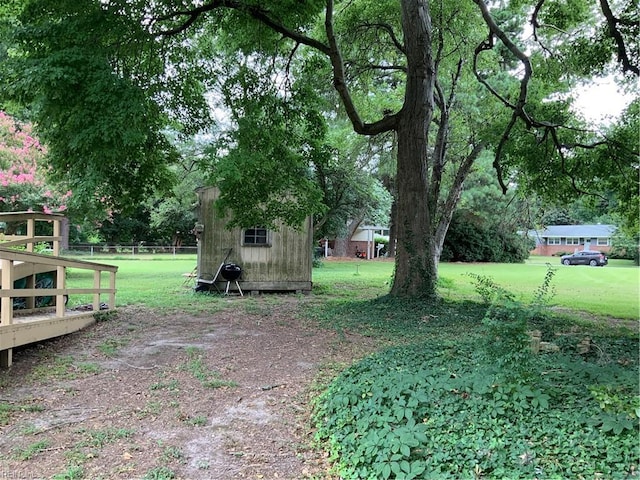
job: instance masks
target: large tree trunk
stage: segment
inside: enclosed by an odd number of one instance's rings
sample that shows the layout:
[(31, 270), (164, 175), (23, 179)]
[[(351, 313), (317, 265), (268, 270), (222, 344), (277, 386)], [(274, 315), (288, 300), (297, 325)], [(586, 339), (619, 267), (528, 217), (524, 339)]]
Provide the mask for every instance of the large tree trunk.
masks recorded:
[(347, 227), (347, 231), (344, 237), (338, 237), (335, 239), (334, 246), (333, 255), (337, 257), (346, 257), (350, 256), (349, 247), (349, 243), (353, 235), (362, 222), (363, 218), (360, 214), (358, 217), (350, 221)]
[[(391, 258), (395, 257), (396, 249), (396, 243), (397, 235), (396, 231), (397, 217), (397, 189), (395, 188), (396, 180), (395, 176), (390, 175), (386, 175), (381, 178), (383, 185), (392, 196), (392, 200), (389, 223), (389, 242), (387, 248), (387, 256)], [(397, 153), (397, 148), (394, 144), (393, 151)]]
[(397, 127), (398, 141), (397, 176), (398, 198), (396, 269), (391, 295), (430, 298), (436, 297), (437, 268), (434, 261), (432, 244), (434, 240), (430, 227), (431, 219), (427, 206), (428, 190), (428, 128), (433, 115), (434, 71), (431, 49), (432, 41), (431, 21), (427, 0), (402, 0), (402, 19), (407, 59), (407, 81), (404, 103)]
[(445, 238), (455, 210), (463, 190), (464, 182), (470, 171), (474, 163), (484, 148), (484, 143), (477, 143), (473, 148), (469, 154), (462, 160), (460, 164), (446, 200), (440, 210), (437, 223), (435, 222), (434, 237), (432, 254), (436, 267), (438, 266)]
[(393, 202), (392, 202), (390, 218), (389, 233), (389, 243), (387, 249), (387, 256), (390, 258), (394, 258), (396, 254), (397, 236), (397, 196), (397, 192), (394, 192)]

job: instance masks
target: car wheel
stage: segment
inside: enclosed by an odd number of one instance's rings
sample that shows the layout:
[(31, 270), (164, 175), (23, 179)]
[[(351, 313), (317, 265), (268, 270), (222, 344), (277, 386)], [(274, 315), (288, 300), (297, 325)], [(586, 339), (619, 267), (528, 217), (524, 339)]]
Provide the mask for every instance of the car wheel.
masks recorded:
[(591, 261), (590, 259), (589, 265), (594, 267), (597, 266), (597, 261), (592, 259)]
[(561, 262), (565, 265), (570, 265), (570, 261), (569, 259), (565, 259)]

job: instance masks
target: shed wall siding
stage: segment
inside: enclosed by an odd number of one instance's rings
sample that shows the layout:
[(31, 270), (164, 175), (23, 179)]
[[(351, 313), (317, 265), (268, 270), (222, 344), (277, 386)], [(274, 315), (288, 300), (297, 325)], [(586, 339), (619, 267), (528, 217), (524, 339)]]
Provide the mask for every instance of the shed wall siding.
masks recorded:
[(312, 263), (312, 243), (311, 218), (307, 219), (301, 232), (284, 226), (277, 231), (271, 231), (271, 239), (270, 246), (242, 246), (242, 229), (236, 228), (229, 230), (225, 228), (228, 219), (219, 217), (213, 206), (218, 194), (217, 188), (210, 187), (199, 190), (199, 221), (205, 226), (200, 238), (198, 265), (198, 273), (201, 278), (213, 278), (230, 249), (232, 250), (226, 262), (239, 264), (243, 270), (241, 281), (247, 287), (258, 290), (307, 290), (311, 288)]

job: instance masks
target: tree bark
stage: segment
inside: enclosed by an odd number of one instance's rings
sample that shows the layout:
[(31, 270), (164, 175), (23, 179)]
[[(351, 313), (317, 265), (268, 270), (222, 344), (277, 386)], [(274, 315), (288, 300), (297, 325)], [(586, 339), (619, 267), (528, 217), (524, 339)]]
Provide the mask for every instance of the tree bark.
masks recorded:
[(396, 197), (397, 193), (395, 191), (393, 194), (393, 202), (391, 208), (390, 220), (389, 229), (389, 243), (387, 249), (387, 256), (390, 258), (394, 258), (396, 254), (397, 236), (397, 227), (396, 229), (397, 221), (397, 208)]
[(350, 253), (348, 249), (350, 240), (358, 227), (359, 227), (363, 220), (362, 216), (359, 217), (350, 221), (347, 227), (347, 232), (345, 237), (339, 237), (335, 238), (333, 255), (337, 257), (348, 257)]
[(431, 218), (427, 204), (428, 192), (428, 128), (432, 119), (434, 104), (434, 67), (432, 55), (432, 30), (428, 2), (424, 0), (402, 0), (402, 20), (407, 60), (407, 79), (404, 104), (399, 116), (397, 129), (398, 141), (397, 173), (398, 197), (397, 236), (398, 240), (395, 261), (396, 267), (394, 281), (390, 294), (394, 296), (430, 298), (436, 298), (436, 265), (431, 254), (433, 239), (430, 229)]

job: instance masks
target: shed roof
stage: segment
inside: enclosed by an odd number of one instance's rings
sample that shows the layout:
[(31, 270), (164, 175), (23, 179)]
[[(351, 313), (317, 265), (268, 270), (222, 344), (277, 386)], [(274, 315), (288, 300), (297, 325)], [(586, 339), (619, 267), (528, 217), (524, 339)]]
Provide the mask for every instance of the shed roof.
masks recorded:
[(568, 237), (575, 238), (609, 238), (616, 232), (617, 227), (613, 225), (592, 224), (590, 225), (551, 225), (546, 227), (543, 231), (539, 232), (539, 236), (543, 238), (556, 237), (560, 237), (564, 238)]

